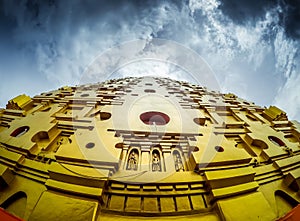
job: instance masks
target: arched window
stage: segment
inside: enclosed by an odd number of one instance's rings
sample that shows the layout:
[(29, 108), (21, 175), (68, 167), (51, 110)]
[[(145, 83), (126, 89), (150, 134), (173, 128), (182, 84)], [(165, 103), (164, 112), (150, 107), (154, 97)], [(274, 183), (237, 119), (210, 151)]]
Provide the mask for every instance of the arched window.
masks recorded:
[(138, 168), (139, 157), (139, 153), (137, 149), (132, 149), (129, 154), (128, 156), (126, 169), (129, 170), (137, 170)]
[(19, 137), (23, 135), (29, 131), (29, 127), (27, 126), (23, 126), (21, 127), (20, 127), (14, 130), (10, 135), (10, 136), (15, 137)]

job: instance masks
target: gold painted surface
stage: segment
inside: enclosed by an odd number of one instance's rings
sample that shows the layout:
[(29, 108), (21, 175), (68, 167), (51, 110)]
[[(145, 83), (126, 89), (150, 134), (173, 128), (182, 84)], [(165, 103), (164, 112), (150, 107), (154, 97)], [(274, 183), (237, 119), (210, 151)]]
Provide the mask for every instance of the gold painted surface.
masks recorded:
[(299, 144), (300, 138), (300, 124), (287, 118), (285, 112), (274, 106), (263, 108), (242, 99), (232, 94), (222, 94), (193, 84), (162, 78), (143, 77), (112, 80), (101, 83), (71, 87), (63, 87), (31, 98), (25, 95), (21, 95), (9, 101), (6, 108), (0, 110), (0, 206), (12, 213), (26, 220), (170, 220), (175, 218), (179, 220), (218, 220), (276, 220), (298, 204), (300, 200)]

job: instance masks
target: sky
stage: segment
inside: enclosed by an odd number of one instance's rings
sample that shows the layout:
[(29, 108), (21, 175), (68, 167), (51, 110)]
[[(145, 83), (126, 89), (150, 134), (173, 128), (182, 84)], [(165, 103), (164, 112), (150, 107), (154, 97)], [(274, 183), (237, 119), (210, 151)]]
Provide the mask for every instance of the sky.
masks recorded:
[[(64, 86), (105, 80), (117, 77), (152, 75), (167, 77), (207, 85), (224, 93), (230, 92), (262, 106), (276, 105), (287, 113), (290, 120), (300, 120), (300, 0), (262, 0), (254, 2), (250, 0), (194, 0), (172, 1), (168, 0), (136, 1), (60, 0), (29, 1), (13, 0), (0, 0), (0, 107), (4, 107), (9, 99), (23, 93), (32, 96)], [(214, 84), (204, 80), (207, 69)]]

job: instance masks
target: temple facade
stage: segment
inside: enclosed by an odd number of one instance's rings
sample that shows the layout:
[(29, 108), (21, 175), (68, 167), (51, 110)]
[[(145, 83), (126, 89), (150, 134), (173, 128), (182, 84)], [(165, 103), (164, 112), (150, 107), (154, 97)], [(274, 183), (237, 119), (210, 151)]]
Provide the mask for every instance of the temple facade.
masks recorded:
[(278, 220), (300, 203), (300, 124), (296, 121), (290, 121), (285, 112), (274, 106), (267, 108), (260, 107), (233, 94), (223, 94), (201, 86), (165, 78), (143, 77), (111, 80), (100, 83), (61, 88), (32, 97), (21, 95), (9, 101), (5, 109), (0, 110), (0, 205), (6, 212), (23, 220), (35, 221), (44, 220), (89, 220), (93, 221), (120, 220), (169, 220), (174, 218), (181, 220)]

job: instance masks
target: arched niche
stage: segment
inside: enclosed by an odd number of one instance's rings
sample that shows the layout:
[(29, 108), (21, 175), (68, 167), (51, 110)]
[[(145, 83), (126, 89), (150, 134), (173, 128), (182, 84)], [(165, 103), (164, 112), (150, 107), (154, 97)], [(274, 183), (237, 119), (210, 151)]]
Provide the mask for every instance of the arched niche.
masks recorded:
[(157, 148), (156, 148), (151, 151), (151, 170), (154, 172), (161, 172), (162, 170), (162, 158), (161, 151)]
[(94, 111), (89, 114), (89, 117), (95, 117), (97, 119), (102, 121), (107, 120), (111, 118), (112, 114), (108, 112), (104, 112), (100, 110), (96, 110), (98, 111)]
[(49, 140), (49, 137), (48, 132), (44, 131), (41, 131), (37, 133), (31, 138), (32, 143), (33, 142), (37, 142), (47, 140)]
[(261, 149), (268, 149), (268, 145), (262, 140), (258, 139), (254, 139), (252, 143), (253, 146), (258, 147)]
[(126, 162), (126, 170), (136, 170), (134, 171), (138, 170), (139, 160), (140, 156), (138, 155), (140, 155), (138, 149), (134, 148), (132, 148), (129, 152)]
[(100, 118), (103, 122), (103, 120), (107, 120), (111, 118), (111, 113), (107, 112), (100, 112)]
[(173, 159), (176, 172), (184, 171), (185, 170), (184, 167), (184, 162), (181, 152), (178, 148), (176, 148), (172, 150), (172, 155)]
[(11, 196), (0, 205), (0, 207), (4, 208), (5, 210), (14, 215), (23, 219), (25, 214), (27, 201), (27, 195), (23, 192), (21, 191), (16, 193)]
[(280, 217), (284, 215), (289, 211), (293, 209), (292, 208), (296, 207), (299, 203), (298, 201), (284, 191), (280, 190), (276, 190), (275, 193), (275, 198), (277, 210), (277, 216)]

